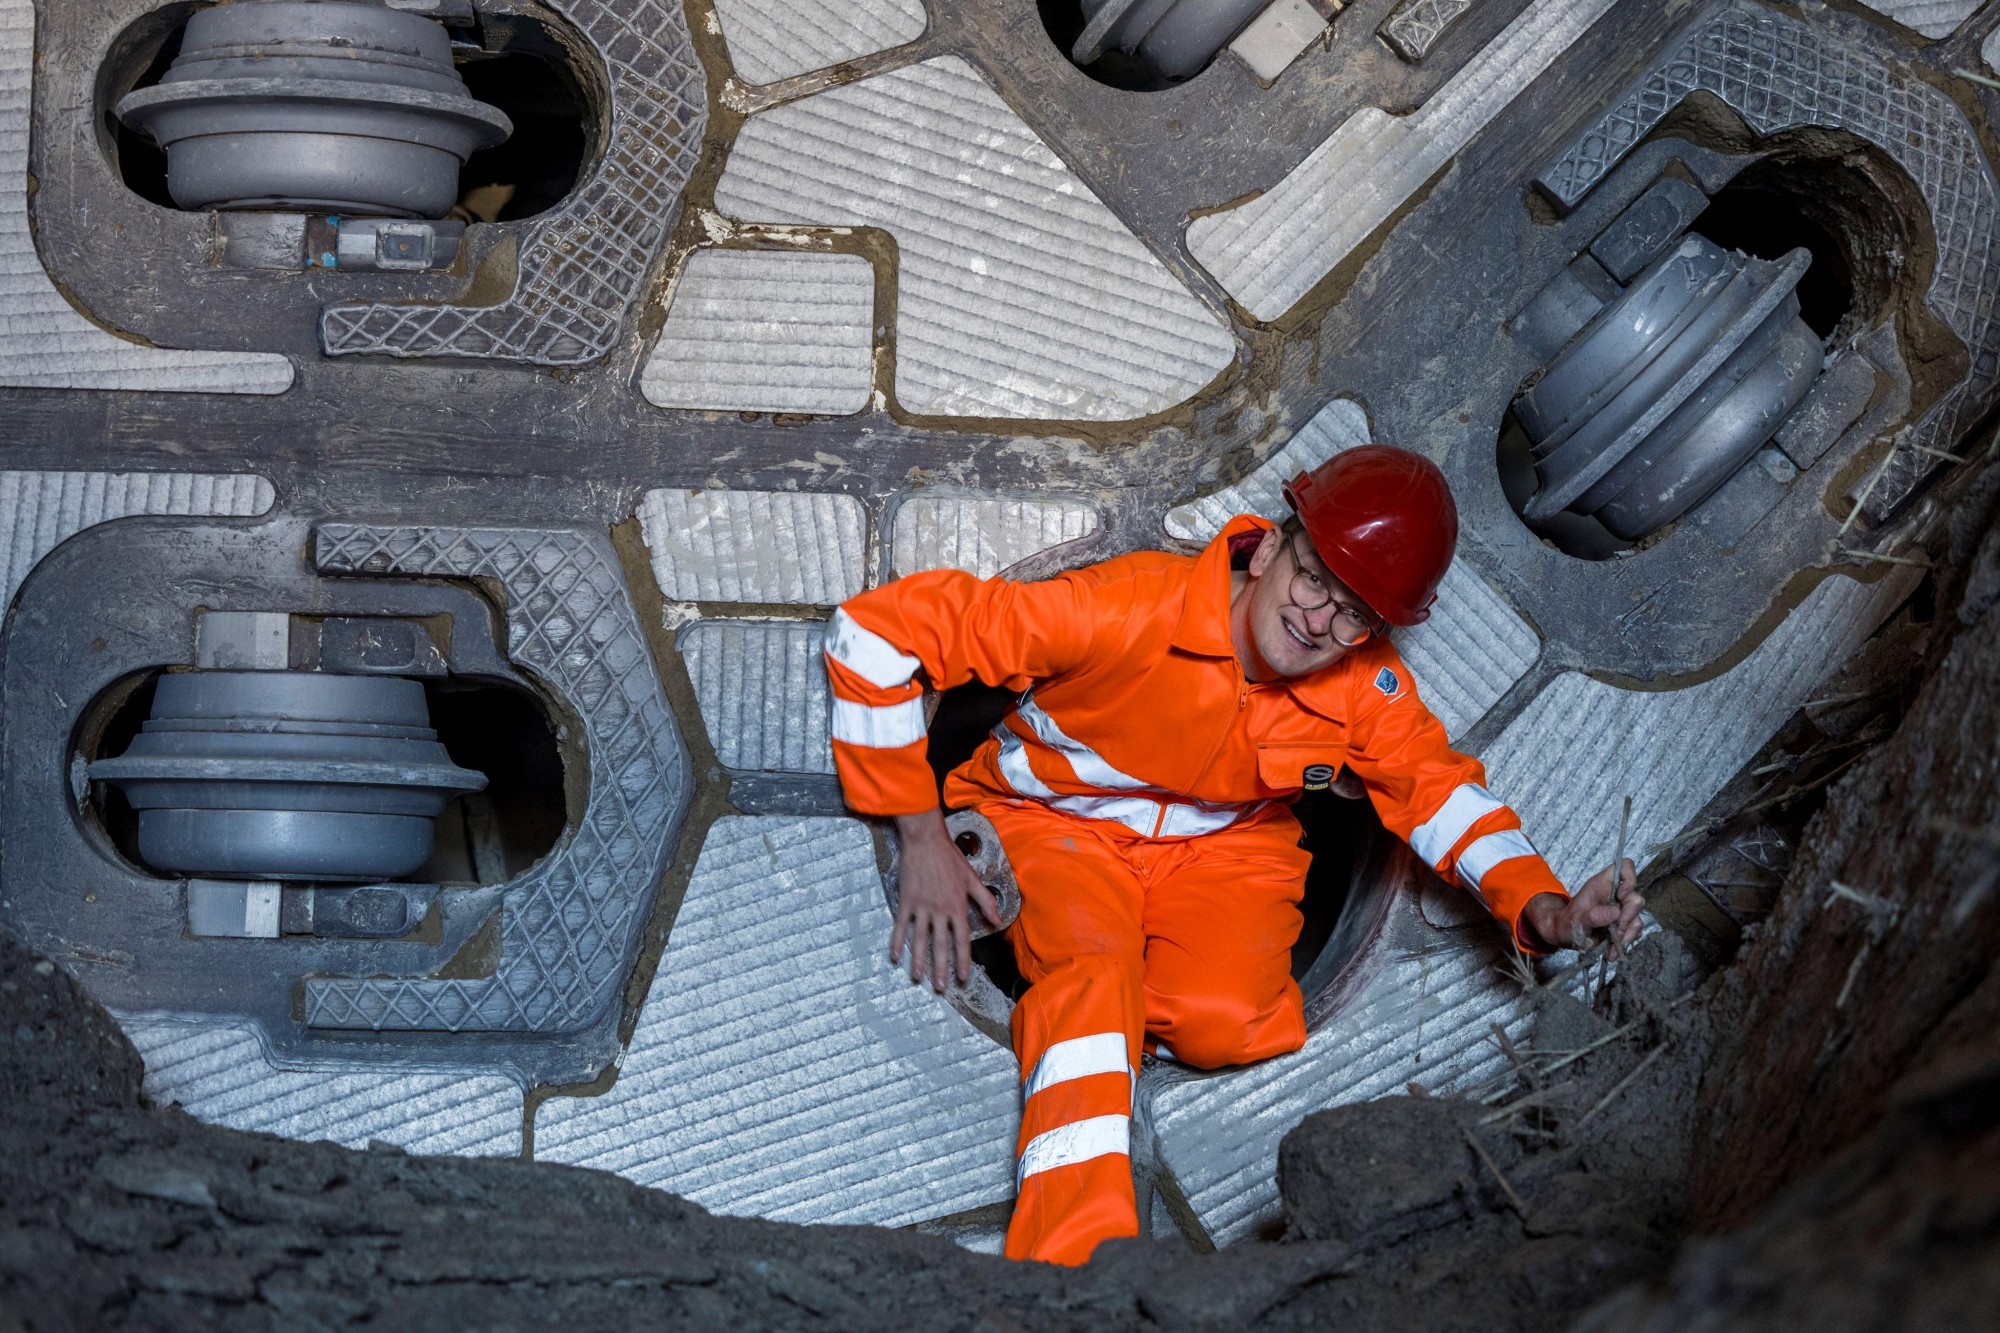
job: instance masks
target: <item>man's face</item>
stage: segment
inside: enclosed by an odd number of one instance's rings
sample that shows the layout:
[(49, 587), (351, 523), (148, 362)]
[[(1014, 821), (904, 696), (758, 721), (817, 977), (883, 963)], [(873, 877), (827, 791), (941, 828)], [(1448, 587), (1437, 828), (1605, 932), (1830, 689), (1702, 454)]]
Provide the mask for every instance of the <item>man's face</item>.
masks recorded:
[[(1354, 640), (1381, 627), (1356, 594), (1328, 571), (1302, 532), (1287, 541), (1281, 530), (1270, 530), (1253, 554), (1248, 569), (1252, 581), (1243, 595), (1248, 599), (1247, 623), (1256, 655), (1279, 677), (1299, 677), (1327, 668), (1351, 650), (1338, 639)], [(1326, 604), (1307, 609), (1299, 604), (1324, 600)]]

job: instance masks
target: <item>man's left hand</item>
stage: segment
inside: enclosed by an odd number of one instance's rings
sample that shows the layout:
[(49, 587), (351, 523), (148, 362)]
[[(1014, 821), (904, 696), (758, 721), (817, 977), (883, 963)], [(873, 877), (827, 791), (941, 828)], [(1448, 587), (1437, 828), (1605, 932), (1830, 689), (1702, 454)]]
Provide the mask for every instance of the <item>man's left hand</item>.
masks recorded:
[(1646, 902), (1636, 889), (1636, 867), (1629, 857), (1619, 865), (1619, 882), (1614, 890), (1612, 870), (1608, 868), (1587, 880), (1573, 896), (1566, 899), (1553, 893), (1540, 894), (1528, 901), (1521, 915), (1528, 932), (1551, 948), (1587, 948), (1598, 933), (1610, 932), (1608, 957), (1615, 961), (1637, 937), (1641, 929), (1640, 914)]

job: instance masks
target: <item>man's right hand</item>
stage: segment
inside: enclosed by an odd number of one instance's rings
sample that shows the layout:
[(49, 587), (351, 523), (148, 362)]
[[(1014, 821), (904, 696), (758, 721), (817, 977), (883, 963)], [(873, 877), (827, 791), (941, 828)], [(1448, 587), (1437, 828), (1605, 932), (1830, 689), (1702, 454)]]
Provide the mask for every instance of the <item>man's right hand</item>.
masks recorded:
[(940, 809), (895, 818), (900, 843), (897, 912), (888, 955), (892, 963), (901, 964), (906, 943), (909, 949), (908, 971), (913, 983), (928, 978), (936, 992), (943, 993), (954, 970), (960, 985), (969, 980), (971, 972), (969, 905), (976, 904), (988, 921), (999, 921), (998, 903), (951, 840)]
[(1616, 962), (1639, 935), (1643, 924), (1639, 916), (1647, 902), (1637, 891), (1636, 866), (1630, 857), (1620, 863), (1616, 882), (1609, 867), (1588, 879), (1571, 898), (1553, 893), (1538, 894), (1523, 907), (1522, 921), (1548, 948), (1588, 948), (1593, 936), (1601, 932), (1605, 935), (1608, 959)]

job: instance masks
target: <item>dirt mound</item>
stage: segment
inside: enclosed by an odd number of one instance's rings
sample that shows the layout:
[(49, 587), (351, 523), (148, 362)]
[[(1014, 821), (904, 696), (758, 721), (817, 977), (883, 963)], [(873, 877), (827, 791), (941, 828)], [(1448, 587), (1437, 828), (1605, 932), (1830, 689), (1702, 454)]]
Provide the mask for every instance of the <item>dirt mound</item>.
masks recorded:
[[(545, 1164), (362, 1152), (218, 1129), (140, 1102), (140, 1061), (107, 1016), (63, 973), (0, 937), (0, 1033), (12, 1033), (0, 1066), (0, 1134), (10, 1146), (0, 1166), (0, 1328), (523, 1328), (557, 1322), (588, 1326), (992, 1329), (1285, 1328), (1358, 1317), (1370, 1328), (1532, 1329), (1587, 1306), (1626, 1279), (1664, 1271), (1673, 1229), (1603, 1225), (1592, 1149), (1527, 1152), (1510, 1132), (1476, 1124), (1491, 1108), (1408, 1097), (1312, 1117), (1284, 1146), (1294, 1241), (1191, 1256), (1176, 1242), (1114, 1242), (1083, 1271), (1005, 1263), (911, 1231), (800, 1226), (712, 1216), (693, 1204), (598, 1172)], [(1499, 1180), (1479, 1164), (1471, 1133), (1536, 1207), (1525, 1230)], [(1610, 1052), (1592, 1087), (1642, 1057)]]

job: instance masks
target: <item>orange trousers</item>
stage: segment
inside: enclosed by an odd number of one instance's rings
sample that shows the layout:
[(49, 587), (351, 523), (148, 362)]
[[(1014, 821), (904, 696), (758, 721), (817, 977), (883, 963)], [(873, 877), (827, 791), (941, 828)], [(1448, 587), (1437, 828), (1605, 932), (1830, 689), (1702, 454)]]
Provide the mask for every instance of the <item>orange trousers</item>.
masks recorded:
[(1017, 1149), (1017, 1200), (1005, 1247), (1008, 1256), (1080, 1265), (1104, 1239), (1139, 1234), (1129, 1154), (1130, 1114), (1140, 1053), (1154, 1043), (1183, 1063), (1206, 1069), (1250, 1062), (1298, 1049), (1306, 1038), (1301, 995), (1290, 973), (1291, 951), (1302, 925), (1299, 907), (1308, 861), (1296, 819), (1281, 805), (1221, 831), (1183, 839), (1147, 839), (1114, 822), (1076, 818), (1031, 801), (1000, 801), (979, 806), (997, 829), (1022, 891), (1022, 911), (1007, 934), (1028, 989), (1014, 1009), (1011, 1031), (1023, 1073), (1023, 1115)]

